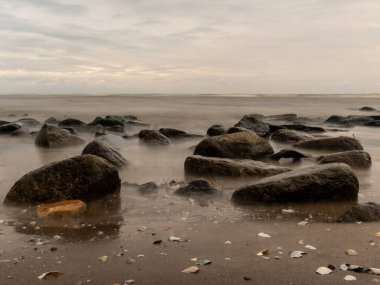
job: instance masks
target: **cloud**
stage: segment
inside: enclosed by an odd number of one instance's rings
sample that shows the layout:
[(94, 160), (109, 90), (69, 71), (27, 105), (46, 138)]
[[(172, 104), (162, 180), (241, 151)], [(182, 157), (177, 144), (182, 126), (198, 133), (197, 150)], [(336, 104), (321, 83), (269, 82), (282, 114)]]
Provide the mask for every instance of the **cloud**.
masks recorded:
[(380, 59), (378, 55), (380, 46), (378, 15), (380, 11), (380, 3), (368, 0), (359, 1), (351, 0), (265, 0), (208, 0), (200, 1), (178, 0), (81, 0), (5, 0), (0, 3), (0, 87), (1, 92), (90, 92), (130, 92), (215, 93), (219, 92), (258, 93), (311, 93), (376, 92), (379, 88), (378, 80)]

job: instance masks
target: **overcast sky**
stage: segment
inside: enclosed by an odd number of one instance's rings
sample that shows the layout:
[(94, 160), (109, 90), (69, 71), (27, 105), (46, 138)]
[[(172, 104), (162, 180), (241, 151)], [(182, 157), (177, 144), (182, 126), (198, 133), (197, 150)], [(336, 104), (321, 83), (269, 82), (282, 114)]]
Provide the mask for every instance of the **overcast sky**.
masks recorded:
[(151, 0), (0, 0), (0, 93), (365, 93), (380, 92), (380, 0)]

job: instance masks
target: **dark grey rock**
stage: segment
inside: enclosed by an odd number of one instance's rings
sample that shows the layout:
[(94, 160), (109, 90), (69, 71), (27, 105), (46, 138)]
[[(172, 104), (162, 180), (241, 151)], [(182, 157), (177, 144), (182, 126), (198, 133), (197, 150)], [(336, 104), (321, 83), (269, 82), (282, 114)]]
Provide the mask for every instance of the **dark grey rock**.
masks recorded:
[(194, 155), (199, 155), (211, 157), (215, 157), (239, 159), (256, 159), (261, 158), (274, 152), (272, 147), (267, 140), (264, 139), (252, 132), (238, 132), (240, 133), (229, 134), (203, 139), (197, 146), (194, 152)]
[(352, 167), (357, 168), (370, 168), (372, 164), (371, 157), (367, 152), (359, 150), (354, 150), (352, 151), (347, 151), (335, 153), (330, 154), (321, 156), (318, 158), (318, 162), (322, 164), (331, 163), (344, 163)]
[(216, 124), (214, 125), (212, 125), (209, 129), (208, 127), (207, 134), (207, 135), (211, 137), (216, 136), (222, 135), (226, 133), (226, 131), (224, 127), (222, 126), (224, 125)]
[(21, 125), (16, 123), (9, 123), (7, 124), (1, 125), (0, 128), (0, 134), (10, 134), (15, 131), (21, 128)]
[(368, 202), (370, 203), (361, 204), (357, 204), (348, 210), (341, 216), (337, 218), (336, 222), (346, 223), (359, 222), (370, 222), (379, 221), (380, 219), (380, 205), (376, 203), (372, 202)]
[(277, 161), (283, 158), (291, 158), (296, 161), (306, 157), (308, 157), (308, 156), (295, 150), (289, 149), (284, 149), (270, 156), (271, 159), (273, 160), (277, 160)]
[(11, 133), (10, 136), (17, 137), (29, 137), (31, 136), (30, 131), (29, 129), (25, 127), (21, 127), (21, 128)]
[(103, 158), (113, 165), (117, 167), (122, 167), (126, 165), (127, 164), (127, 160), (117, 151), (110, 146), (110, 145), (103, 141), (99, 140), (96, 140), (91, 142), (83, 149), (82, 154), (92, 154)]
[(147, 183), (140, 185), (139, 185), (137, 189), (140, 194), (145, 195), (149, 195), (154, 194), (158, 192), (159, 186), (153, 182), (147, 182)]
[(45, 123), (57, 125), (57, 127), (59, 123), (59, 119), (58, 121), (55, 117), (49, 117), (49, 118), (45, 120)]
[(86, 125), (86, 123), (80, 120), (72, 118), (68, 118), (59, 122), (58, 126), (61, 127), (85, 127)]
[(90, 155), (83, 155), (49, 164), (26, 174), (16, 182), (5, 197), (4, 203), (9, 204), (35, 204), (65, 200), (79, 199), (85, 201), (89, 201), (97, 199), (120, 190), (120, 180), (117, 169), (98, 156)]
[(222, 196), (222, 192), (218, 190), (211, 186), (207, 180), (202, 179), (198, 179), (192, 181), (187, 185), (180, 188), (176, 190), (174, 194), (182, 196), (190, 197), (193, 196), (200, 196), (204, 195), (211, 196)]
[(84, 143), (84, 140), (75, 135), (71, 134), (69, 131), (62, 129), (55, 125), (51, 124), (44, 124), (39, 131), (35, 140), (35, 143), (37, 146), (51, 148), (57, 148), (69, 146), (76, 145)]
[(271, 139), (277, 142), (284, 143), (295, 143), (314, 139), (315, 138), (311, 135), (305, 132), (293, 130), (286, 129), (282, 129), (277, 131), (271, 135)]
[(122, 118), (108, 117), (109, 118), (96, 117), (93, 121), (88, 124), (89, 126), (102, 125), (103, 127), (120, 126), (124, 127), (124, 123)]
[(234, 126), (237, 127), (242, 127), (250, 130), (262, 137), (266, 137), (269, 135), (270, 131), (269, 125), (265, 123), (256, 115), (258, 114), (249, 114), (251, 115), (246, 115)]
[(351, 137), (343, 136), (338, 136), (340, 137), (322, 138), (300, 142), (293, 145), (294, 147), (313, 150), (318, 150), (338, 152), (340, 151), (363, 150), (361, 143), (356, 139)]
[(138, 135), (141, 143), (151, 145), (168, 145), (171, 143), (169, 139), (166, 136), (155, 130), (141, 130)]
[(288, 114), (283, 114), (267, 116), (264, 118), (271, 120), (289, 121), (294, 121), (298, 119), (298, 118), (297, 114), (290, 113)]
[(232, 201), (238, 203), (246, 204), (263, 203), (286, 202), (319, 201), (319, 200), (330, 201), (353, 201), (357, 199), (359, 188), (359, 183), (356, 176), (349, 166), (345, 164), (336, 163), (323, 165), (308, 167), (277, 175), (262, 179), (252, 184), (243, 187), (235, 191), (232, 196)]
[(286, 172), (291, 171), (290, 168), (272, 166), (268, 164), (258, 161), (242, 159), (235, 160), (231, 159), (223, 158), (206, 157), (194, 155), (186, 158), (184, 166), (185, 168), (185, 172), (192, 175), (203, 176), (219, 176), (242, 177), (248, 177), (261, 178), (275, 175)]
[(226, 133), (229, 134), (231, 134), (241, 132), (254, 132), (250, 130), (242, 127), (232, 127), (228, 129)]
[(159, 129), (159, 132), (165, 136), (172, 139), (188, 138), (191, 137), (202, 137), (202, 135), (192, 134), (181, 130), (170, 128), (163, 128)]
[(22, 118), (17, 121), (17, 123), (18, 123), (24, 126), (29, 127), (35, 127), (40, 125), (40, 122), (35, 119), (31, 118)]
[(369, 106), (365, 106), (361, 108), (358, 110), (363, 111), (376, 112), (377, 110), (378, 109)]

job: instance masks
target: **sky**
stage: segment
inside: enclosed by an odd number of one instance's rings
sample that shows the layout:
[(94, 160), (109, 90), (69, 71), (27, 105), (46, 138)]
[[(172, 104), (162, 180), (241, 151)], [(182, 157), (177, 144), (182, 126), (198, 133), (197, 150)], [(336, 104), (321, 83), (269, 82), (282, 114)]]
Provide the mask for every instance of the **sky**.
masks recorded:
[(95, 94), (136, 93), (240, 93), (380, 93), (380, 1), (375, 0), (163, 0), (0, 0), (0, 94), (25, 93), (55, 94), (78, 93)]

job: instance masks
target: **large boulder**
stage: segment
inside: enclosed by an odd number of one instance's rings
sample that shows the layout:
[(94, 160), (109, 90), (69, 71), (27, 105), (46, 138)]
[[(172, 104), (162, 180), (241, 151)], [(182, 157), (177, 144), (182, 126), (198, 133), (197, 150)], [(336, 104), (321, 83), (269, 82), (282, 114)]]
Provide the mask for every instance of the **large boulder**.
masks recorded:
[(242, 187), (234, 192), (231, 199), (235, 202), (244, 204), (286, 202), (316, 201), (321, 200), (330, 201), (357, 200), (359, 188), (359, 183), (356, 176), (349, 166), (345, 164), (336, 163), (331, 164), (315, 166), (294, 170), (293, 171), (262, 179), (250, 185)]
[(376, 203), (372, 202), (368, 202), (370, 203), (361, 204), (357, 204), (345, 212), (342, 216), (338, 217), (337, 222), (351, 223), (352, 222), (368, 222), (379, 221), (380, 219), (380, 205)]
[(192, 181), (187, 185), (180, 188), (176, 190), (174, 194), (187, 197), (198, 196), (204, 196), (202, 195), (211, 196), (222, 196), (222, 192), (218, 190), (211, 186), (207, 180), (202, 179), (198, 179)]
[(250, 115), (246, 115), (234, 126), (237, 127), (242, 127), (252, 131), (262, 137), (266, 137), (270, 134), (270, 129), (268, 125), (261, 120), (257, 114), (248, 114)]
[(142, 144), (153, 145), (168, 145), (171, 143), (169, 139), (164, 135), (158, 131), (154, 130), (141, 130), (138, 135)]
[(83, 149), (82, 154), (92, 154), (103, 158), (113, 165), (117, 167), (122, 167), (126, 165), (127, 164), (127, 160), (117, 151), (110, 146), (110, 145), (103, 141), (99, 140), (95, 140), (87, 144), (85, 148)]
[(351, 137), (343, 136), (338, 136), (340, 137), (322, 138), (300, 142), (293, 145), (295, 147), (305, 149), (338, 152), (342, 151), (359, 150), (363, 150), (361, 143), (356, 139)]
[(46, 202), (57, 202), (63, 200), (78, 200), (89, 201), (97, 199), (120, 190), (120, 180), (117, 169), (100, 157), (92, 155), (82, 155), (61, 161), (52, 163), (30, 172), (26, 174), (16, 182), (5, 197), (4, 203), (9, 204), (38, 204)]
[(289, 168), (272, 166), (268, 164), (259, 161), (240, 159), (242, 160), (236, 160), (224, 158), (205, 157), (194, 155), (186, 158), (184, 166), (185, 168), (185, 172), (193, 175), (202, 176), (229, 176), (234, 177), (247, 176), (251, 177), (260, 178), (271, 176), (290, 171), (292, 170)]
[(271, 139), (277, 142), (284, 143), (295, 143), (314, 139), (315, 138), (311, 135), (305, 132), (293, 130), (285, 129), (280, 129), (271, 135)]
[(40, 147), (57, 148), (69, 146), (76, 145), (84, 143), (84, 140), (75, 135), (71, 134), (68, 130), (62, 129), (52, 124), (44, 124), (39, 131), (35, 140), (35, 144)]
[(343, 163), (347, 164), (352, 167), (357, 168), (370, 168), (372, 164), (371, 157), (367, 152), (359, 150), (355, 150), (351, 151), (347, 151), (335, 153), (330, 154), (321, 156), (318, 158), (318, 162), (322, 164), (331, 163)]
[(267, 140), (264, 139), (252, 132), (237, 132), (239, 133), (227, 134), (223, 135), (214, 137), (207, 138), (201, 141), (196, 147), (194, 151), (194, 155), (199, 155), (211, 157), (215, 157), (239, 159), (239, 158), (246, 159), (256, 159), (261, 158), (274, 152), (272, 147)]

